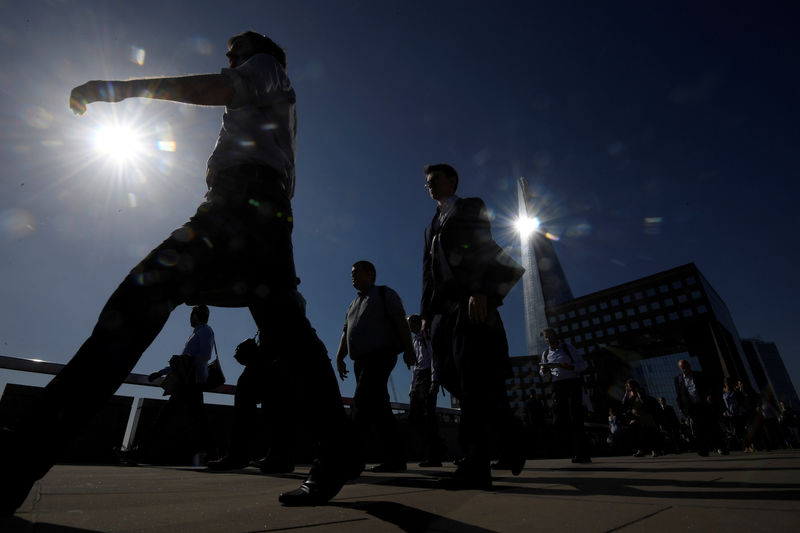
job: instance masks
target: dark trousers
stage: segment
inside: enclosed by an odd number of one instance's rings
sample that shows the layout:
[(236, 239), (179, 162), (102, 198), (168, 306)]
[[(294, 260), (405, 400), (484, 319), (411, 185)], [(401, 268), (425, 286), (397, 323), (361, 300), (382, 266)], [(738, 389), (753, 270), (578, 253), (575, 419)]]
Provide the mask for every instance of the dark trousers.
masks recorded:
[(506, 393), (505, 379), (511, 375), (506, 334), (497, 308), (490, 308), (486, 323), (479, 324), (469, 321), (467, 300), (463, 300), (452, 313), (434, 316), (431, 326), (432, 346), (440, 381), (461, 403), (459, 440), (468, 461), (476, 470), (476, 476), (485, 470), (488, 474), (491, 435), (498, 438), (501, 455), (518, 453), (524, 445), (524, 437), (520, 421), (516, 420), (511, 412)]
[[(245, 367), (237, 382), (237, 386), (234, 398), (234, 414), (228, 455), (245, 460), (251, 459), (250, 448), (259, 429), (266, 433), (267, 449), (258, 451), (256, 459), (267, 455), (276, 460), (294, 462), (293, 454), (295, 430), (294, 420), (298, 405), (295, 388), (291, 386), (291, 376), (282, 361), (264, 360), (253, 362)], [(259, 420), (257, 405), (261, 403), (261, 416)]]
[(387, 387), (389, 377), (397, 362), (397, 354), (377, 352), (360, 356), (354, 363), (354, 370), (356, 381), (356, 387), (353, 399), (353, 422), (363, 444), (372, 426), (374, 426), (382, 443), (384, 462), (405, 462), (404, 448), (397, 423), (391, 408), (389, 395)]
[(289, 199), (275, 180), (251, 168), (240, 168), (218, 181), (194, 216), (154, 250), (129, 273), (107, 302), (91, 335), (61, 372), (52, 380), (17, 434), (26, 457), (20, 462), (29, 475), (40, 477), (52, 466), (56, 451), (75, 436), (116, 390), (160, 331), (174, 308), (183, 303), (248, 307), (264, 339), (269, 339), (271, 350), (285, 360), (292, 376), (308, 395), (312, 408), (304, 415), (320, 443), (318, 471), (338, 475), (336, 464), (348, 443), (342, 432), (347, 423), (336, 378), (324, 347), (317, 337), (296, 297), (296, 281), (291, 240), (292, 214)]
[(589, 457), (589, 447), (584, 428), (584, 409), (582, 399), (582, 387), (580, 378), (575, 378), (551, 382), (553, 409), (553, 423), (562, 449), (569, 449), (572, 456), (579, 457)]
[(204, 411), (203, 392), (201, 387), (194, 385), (183, 385), (176, 388), (160, 411), (150, 431), (137, 445), (137, 458), (143, 461), (156, 464), (180, 464), (189, 461), (194, 454), (205, 449), (207, 436), (206, 417)]
[(718, 420), (713, 416), (712, 410), (708, 404), (703, 402), (690, 405), (686, 414), (690, 421), (693, 439), (696, 451), (700, 453), (707, 453), (712, 449), (715, 430), (713, 424), (718, 424)]
[(434, 462), (441, 461), (442, 450), (443, 446), (439, 434), (439, 425), (436, 410), (436, 393), (430, 393), (431, 381), (431, 369), (423, 369), (418, 372), (410, 397), (409, 421), (422, 437), (426, 450), (427, 460)]

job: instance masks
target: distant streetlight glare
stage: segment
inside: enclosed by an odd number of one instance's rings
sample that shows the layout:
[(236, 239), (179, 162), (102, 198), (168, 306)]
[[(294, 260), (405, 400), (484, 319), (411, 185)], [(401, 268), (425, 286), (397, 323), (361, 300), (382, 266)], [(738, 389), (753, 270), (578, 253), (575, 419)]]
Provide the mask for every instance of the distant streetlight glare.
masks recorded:
[(535, 231), (540, 227), (540, 220), (536, 217), (531, 218), (529, 217), (520, 217), (515, 223), (516, 228), (520, 235), (520, 237), (524, 239), (528, 237)]

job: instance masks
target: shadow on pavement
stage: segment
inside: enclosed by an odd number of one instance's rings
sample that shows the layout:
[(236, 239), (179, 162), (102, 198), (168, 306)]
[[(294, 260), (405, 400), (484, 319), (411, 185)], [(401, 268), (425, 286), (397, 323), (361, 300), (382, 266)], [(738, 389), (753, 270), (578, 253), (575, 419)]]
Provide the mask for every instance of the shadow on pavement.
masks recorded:
[(497, 533), (492, 530), (483, 528), (448, 518), (399, 503), (384, 501), (359, 501), (354, 503), (340, 502), (331, 502), (330, 505), (363, 511), (376, 518), (395, 525), (405, 532), (423, 532), (428, 531), (462, 533)]

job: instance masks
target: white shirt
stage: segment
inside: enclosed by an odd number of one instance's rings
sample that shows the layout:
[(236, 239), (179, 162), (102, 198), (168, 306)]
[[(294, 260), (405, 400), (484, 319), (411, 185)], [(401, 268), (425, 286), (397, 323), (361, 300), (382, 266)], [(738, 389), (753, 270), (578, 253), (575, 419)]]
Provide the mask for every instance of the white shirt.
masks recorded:
[(574, 370), (570, 370), (560, 367), (555, 367), (548, 369), (540, 369), (540, 374), (544, 376), (549, 373), (553, 382), (569, 379), (579, 378), (581, 372), (587, 368), (587, 364), (575, 348), (570, 344), (561, 340), (555, 350), (551, 347), (545, 350), (542, 356), (542, 363), (566, 363), (574, 366)]
[(234, 90), (233, 98), (223, 114), (222, 125), (216, 145), (207, 165), (209, 170), (221, 170), (242, 164), (258, 164), (270, 167), (283, 175), (283, 185), (289, 197), (293, 196), (295, 181), (296, 128), (297, 122), (294, 100), (295, 96), (289, 79), (280, 63), (269, 54), (255, 54), (237, 68), (223, 68), (220, 73), (231, 80)]

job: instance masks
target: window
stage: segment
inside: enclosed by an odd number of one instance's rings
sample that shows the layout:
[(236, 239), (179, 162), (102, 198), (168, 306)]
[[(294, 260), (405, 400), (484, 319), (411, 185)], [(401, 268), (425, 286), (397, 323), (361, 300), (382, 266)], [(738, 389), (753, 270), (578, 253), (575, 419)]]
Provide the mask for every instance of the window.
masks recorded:
[(628, 308), (626, 311), (626, 315), (630, 317), (635, 316), (636, 313), (634, 309), (632, 308)]
[(586, 315), (586, 309), (584, 308), (580, 308), (578, 312), (580, 316)]
[(661, 324), (665, 322), (666, 320), (664, 316), (662, 315), (658, 315), (656, 318), (656, 322), (659, 324)]
[(581, 326), (585, 328), (588, 327), (589, 327), (589, 322), (588, 320), (584, 320), (581, 322)]
[(628, 295), (624, 295), (622, 299), (623, 303), (630, 303), (631, 301), (631, 297)]
[(687, 301), (687, 297), (685, 294), (682, 294), (678, 295), (678, 302), (680, 303), (684, 303)]
[(600, 309), (603, 310), (604, 310), (608, 308), (608, 304), (605, 302), (601, 302), (600, 305)]
[(619, 304), (619, 300), (615, 298), (611, 300), (611, 305), (614, 306), (618, 306)]
[[(512, 380), (510, 379), (506, 379), (505, 381), (506, 385), (510, 385), (512, 382)], [(509, 397), (511, 395), (511, 391), (509, 389), (508, 393)]]
[(634, 295), (635, 299), (637, 300), (641, 300), (643, 297), (644, 296), (642, 292), (641, 291), (637, 291)]
[(610, 335), (616, 334), (615, 333), (615, 329), (616, 328), (610, 327), (605, 331)]
[(670, 320), (677, 320), (678, 318), (678, 313), (676, 312), (670, 312), (668, 316)]
[(512, 390), (507, 390), (507, 395), (508, 397), (512, 397), (514, 394)]
[(679, 289), (683, 287), (681, 281), (674, 281), (672, 284), (673, 288), (675, 289)]
[(574, 342), (577, 343), (578, 343), (582, 342), (582, 338), (581, 335), (576, 335), (574, 338)]
[(682, 310), (682, 316), (685, 317), (689, 317), (693, 316), (693, 311), (689, 308)]
[(669, 291), (669, 287), (665, 284), (659, 286), (659, 291), (662, 293), (666, 293)]
[(585, 339), (587, 340), (591, 340), (592, 338), (592, 334), (589, 332), (588, 331), (585, 335)]
[(610, 322), (611, 320), (611, 316), (609, 315), (604, 315), (603, 317), (603, 321), (606, 322)]
[(661, 307), (659, 302), (652, 302), (650, 305), (650, 309), (653, 310), (657, 310)]
[(642, 324), (646, 327), (650, 327), (652, 324), (652, 320), (648, 318), (644, 318), (646, 319), (643, 319)]
[(664, 305), (668, 307), (674, 305), (674, 302), (672, 298), (666, 298), (664, 301)]
[(519, 374), (519, 367), (515, 366), (513, 366), (512, 369), (513, 373), (517, 374), (518, 372)]
[(697, 282), (696, 281), (695, 277), (692, 276), (686, 279), (686, 284), (689, 285), (693, 285)]
[(593, 317), (592, 320), (592, 324), (596, 325), (600, 324), (600, 318), (598, 317)]
[(654, 289), (650, 288), (646, 290), (646, 295), (649, 297), (655, 296), (656, 292)]
[(569, 329), (567, 325), (563, 325), (561, 328), (561, 333), (566, 333), (568, 330)]
[(572, 310), (568, 312), (569, 319), (570, 318), (575, 318), (576, 314), (575, 315), (575, 311)]
[(618, 329), (620, 333), (623, 333), (627, 331), (627, 326), (624, 324), (618, 326)]
[(633, 331), (634, 330), (639, 329), (639, 323), (636, 321), (634, 321), (630, 323), (630, 326)]
[(597, 306), (595, 305), (590, 305), (589, 308), (589, 312), (591, 312), (593, 313), (597, 311)]
[(647, 306), (645, 305), (640, 305), (638, 308), (639, 312), (642, 313), (646, 313), (647, 311)]
[(616, 311), (614, 314), (615, 319), (622, 319), (623, 317), (623, 313), (620, 311)]
[(701, 298), (702, 296), (701, 292), (697, 290), (691, 292), (691, 297), (696, 300)]
[(697, 312), (701, 314), (707, 313), (707, 309), (705, 305), (701, 305), (697, 307)]
[(595, 333), (595, 337), (599, 338), (603, 337), (603, 331), (601, 330), (597, 330)]
[(588, 351), (589, 353), (593, 353), (591, 352), (595, 351), (595, 346), (589, 346)]
[(558, 316), (558, 320), (561, 321), (567, 320), (566, 319), (566, 315), (564, 313), (560, 313)]
[(571, 326), (571, 328), (573, 331), (578, 329), (579, 328), (579, 324), (577, 323), (572, 323)]

